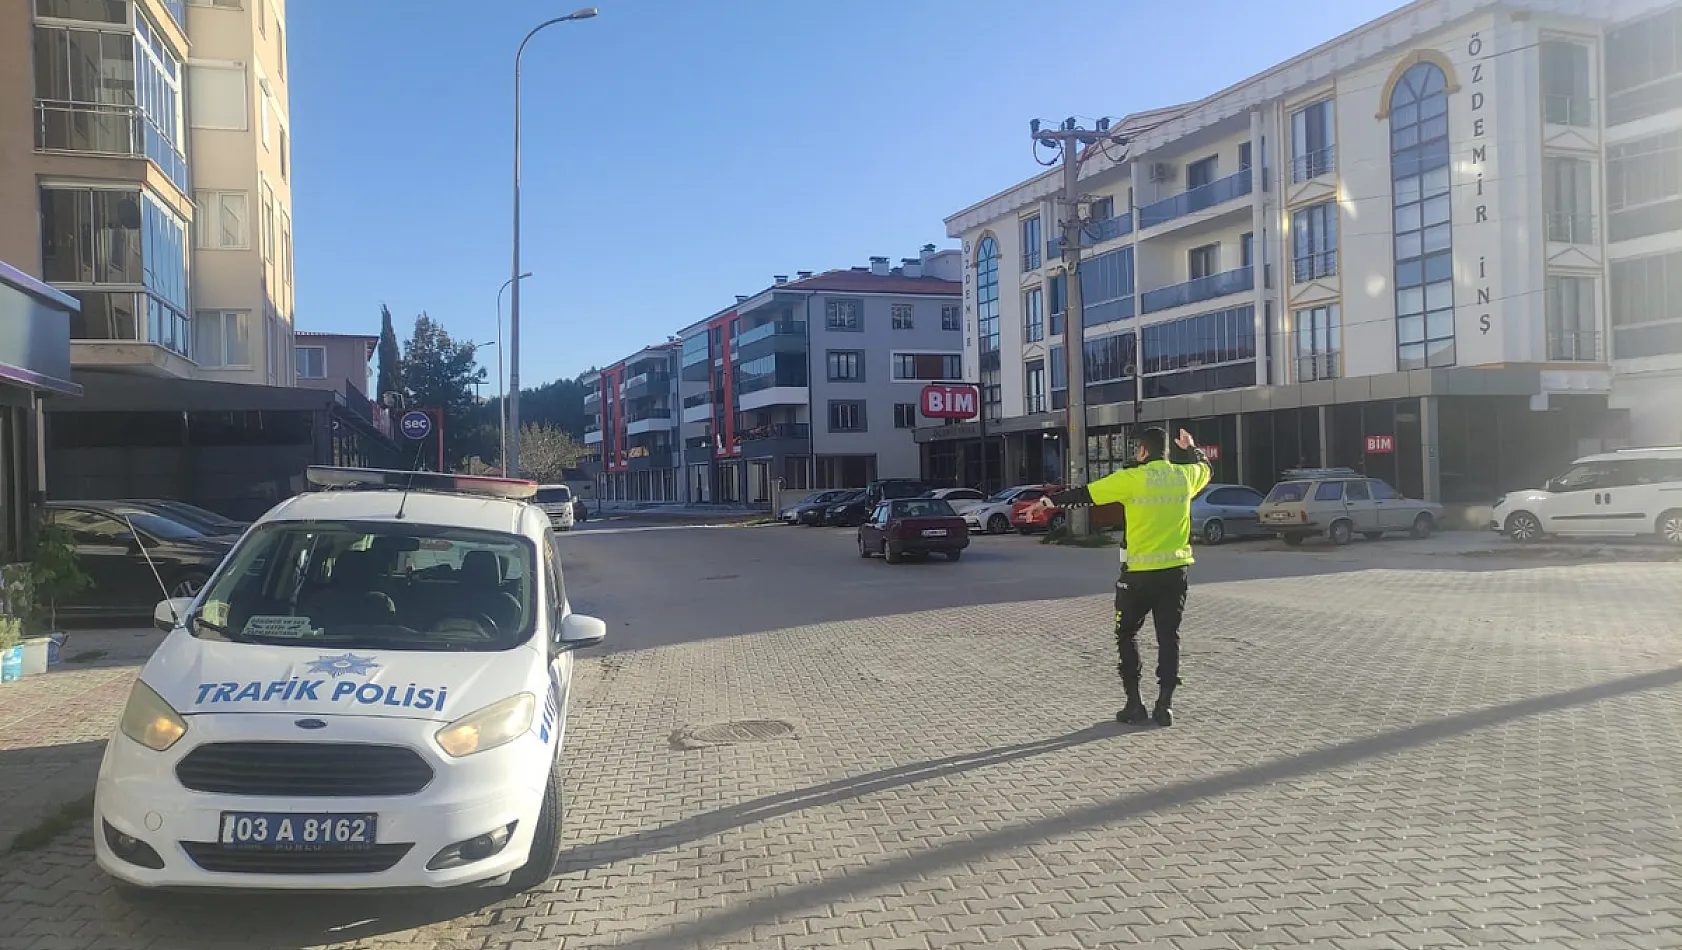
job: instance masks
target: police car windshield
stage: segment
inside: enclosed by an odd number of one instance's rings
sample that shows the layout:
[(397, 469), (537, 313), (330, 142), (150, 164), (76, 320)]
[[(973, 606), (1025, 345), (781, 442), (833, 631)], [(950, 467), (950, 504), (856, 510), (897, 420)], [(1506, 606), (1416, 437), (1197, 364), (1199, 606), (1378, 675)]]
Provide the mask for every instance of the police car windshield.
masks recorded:
[(534, 552), (530, 543), (515, 535), (419, 525), (301, 522), (268, 524), (256, 530), (232, 552), (227, 568), (204, 596), (193, 626), (194, 636), (282, 645), (421, 650), (504, 650), (523, 642), (533, 630), (535, 613)]
[(538, 488), (534, 499), (537, 504), (557, 504), (569, 502), (573, 499), (569, 488), (562, 486), (558, 487)]

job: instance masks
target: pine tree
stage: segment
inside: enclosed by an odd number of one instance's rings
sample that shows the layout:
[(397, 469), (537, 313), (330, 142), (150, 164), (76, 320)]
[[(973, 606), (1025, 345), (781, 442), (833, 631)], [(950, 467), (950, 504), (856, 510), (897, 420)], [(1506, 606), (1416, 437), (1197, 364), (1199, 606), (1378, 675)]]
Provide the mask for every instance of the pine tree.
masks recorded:
[(402, 359), (394, 329), (392, 318), (388, 308), (382, 304), (382, 324), (377, 347), (378, 362), (377, 373), (377, 390), (373, 397), (377, 400), (385, 393), (401, 393), (403, 389)]

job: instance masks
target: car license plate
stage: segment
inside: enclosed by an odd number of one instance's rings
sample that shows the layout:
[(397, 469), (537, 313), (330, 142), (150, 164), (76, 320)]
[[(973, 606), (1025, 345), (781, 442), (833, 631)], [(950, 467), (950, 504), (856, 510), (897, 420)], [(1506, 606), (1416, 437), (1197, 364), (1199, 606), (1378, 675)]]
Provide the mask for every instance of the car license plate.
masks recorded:
[(219, 842), (225, 848), (273, 851), (351, 851), (371, 849), (376, 841), (376, 815), (363, 813), (351, 814), (328, 813), (302, 814), (240, 812), (222, 812)]
[(927, 537), (945, 537), (948, 533), (946, 529), (926, 529), (922, 531), (922, 536)]
[(1268, 512), (1267, 518), (1269, 521), (1284, 522), (1292, 520), (1290, 513), (1285, 511)]

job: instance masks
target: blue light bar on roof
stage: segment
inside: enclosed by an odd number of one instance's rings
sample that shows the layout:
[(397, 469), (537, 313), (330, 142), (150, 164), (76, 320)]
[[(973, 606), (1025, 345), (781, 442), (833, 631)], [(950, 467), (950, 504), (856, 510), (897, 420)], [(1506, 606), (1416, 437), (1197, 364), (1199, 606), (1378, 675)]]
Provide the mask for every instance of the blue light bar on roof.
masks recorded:
[(309, 466), (305, 475), (310, 485), (323, 489), (404, 490), (458, 493), (517, 500), (529, 500), (535, 496), (538, 486), (534, 481), (493, 477), (459, 475), (444, 473), (324, 466)]

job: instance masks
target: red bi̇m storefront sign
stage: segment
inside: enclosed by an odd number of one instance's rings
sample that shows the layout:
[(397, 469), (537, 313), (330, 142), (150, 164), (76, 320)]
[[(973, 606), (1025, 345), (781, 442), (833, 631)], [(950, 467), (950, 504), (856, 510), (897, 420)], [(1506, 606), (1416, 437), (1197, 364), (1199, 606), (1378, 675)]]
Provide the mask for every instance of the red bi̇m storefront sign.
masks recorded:
[(957, 384), (932, 384), (922, 388), (920, 411), (926, 417), (940, 419), (969, 419), (979, 414), (979, 392), (976, 386)]
[(1367, 435), (1366, 440), (1366, 453), (1371, 454), (1393, 454), (1395, 450), (1395, 440), (1393, 435)]

